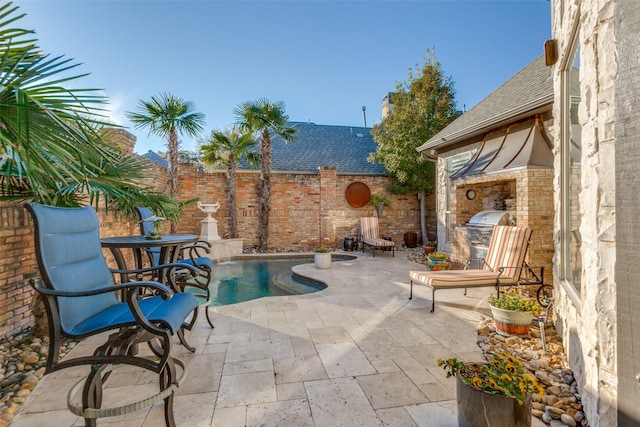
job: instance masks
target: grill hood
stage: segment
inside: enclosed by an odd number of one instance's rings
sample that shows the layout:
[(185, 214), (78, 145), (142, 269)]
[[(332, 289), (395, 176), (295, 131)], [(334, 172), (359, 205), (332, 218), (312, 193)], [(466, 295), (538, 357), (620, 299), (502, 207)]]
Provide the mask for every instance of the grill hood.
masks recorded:
[(479, 212), (472, 216), (466, 226), (481, 228), (487, 227), (492, 228), (496, 225), (510, 225), (510, 213), (506, 211), (496, 210), (485, 210)]

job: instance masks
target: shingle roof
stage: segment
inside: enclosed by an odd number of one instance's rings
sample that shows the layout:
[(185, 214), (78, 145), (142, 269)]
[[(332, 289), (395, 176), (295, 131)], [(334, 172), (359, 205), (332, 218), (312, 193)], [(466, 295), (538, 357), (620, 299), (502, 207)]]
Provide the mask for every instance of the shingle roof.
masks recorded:
[(553, 82), (552, 69), (545, 64), (544, 56), (540, 56), (522, 69), (493, 92), (468, 111), (459, 117), (416, 150), (423, 151), (428, 149), (439, 148), (482, 134), (499, 125), (519, 119), (532, 114), (543, 107), (549, 109), (553, 102)]
[(158, 154), (151, 150), (150, 150), (142, 156), (161, 166), (168, 168), (168, 161), (162, 157)]
[(318, 125), (313, 123), (297, 122), (289, 122), (290, 126), (296, 129), (296, 142), (285, 144), (281, 138), (272, 136), (272, 171), (316, 172), (318, 167), (336, 167), (339, 173), (362, 174), (385, 174), (385, 169), (380, 163), (367, 163), (367, 156), (376, 149), (376, 144), (371, 135), (371, 128), (348, 126)]

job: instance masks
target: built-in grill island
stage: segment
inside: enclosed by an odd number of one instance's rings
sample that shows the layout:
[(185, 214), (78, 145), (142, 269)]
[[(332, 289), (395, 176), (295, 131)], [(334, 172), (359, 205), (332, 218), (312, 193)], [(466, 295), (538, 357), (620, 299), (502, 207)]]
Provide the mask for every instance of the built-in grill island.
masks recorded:
[(509, 225), (513, 223), (512, 216), (509, 211), (499, 210), (483, 210), (472, 216), (466, 226), (467, 239), (470, 249), (470, 258), (472, 262), (471, 268), (478, 268), (483, 264), (477, 260), (485, 260), (487, 253), (489, 244), (493, 230), (496, 225)]

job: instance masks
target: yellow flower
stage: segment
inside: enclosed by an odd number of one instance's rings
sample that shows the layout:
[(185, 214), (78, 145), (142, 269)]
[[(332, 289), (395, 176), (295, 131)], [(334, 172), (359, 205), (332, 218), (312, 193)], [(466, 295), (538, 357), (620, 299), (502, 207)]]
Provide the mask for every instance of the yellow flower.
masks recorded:
[(519, 384), (519, 388), (522, 394), (523, 392), (523, 395), (526, 391), (526, 387), (524, 382), (520, 381)]
[(482, 381), (478, 376), (474, 376), (472, 380), (472, 382), (473, 386), (478, 387), (478, 388), (482, 386)]
[(515, 374), (516, 372), (516, 367), (514, 365), (510, 364), (506, 364), (505, 366), (505, 370), (511, 374)]
[(535, 384), (537, 383), (536, 378), (530, 374), (526, 374), (523, 376), (523, 380), (528, 383)]
[(496, 382), (492, 379), (489, 379), (487, 380), (490, 386), (494, 389), (499, 389), (499, 387)]
[(444, 362), (443, 359), (439, 358), (437, 361), (437, 366), (439, 366), (439, 367), (443, 365)]
[(499, 368), (500, 364), (500, 361), (497, 359), (495, 359), (491, 361), (491, 365), (495, 368)]
[(500, 378), (500, 380), (509, 382), (513, 380), (512, 379), (508, 374), (502, 374)]

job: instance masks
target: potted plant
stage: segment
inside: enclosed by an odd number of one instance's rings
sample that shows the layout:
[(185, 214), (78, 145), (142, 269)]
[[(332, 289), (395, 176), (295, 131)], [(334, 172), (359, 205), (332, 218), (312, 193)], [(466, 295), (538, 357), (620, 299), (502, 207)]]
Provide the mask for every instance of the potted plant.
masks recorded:
[(386, 196), (382, 195), (373, 194), (370, 199), (369, 204), (373, 206), (376, 210), (377, 216), (379, 217), (382, 215), (383, 209), (385, 205), (391, 207), (391, 203), (390, 201)]
[(330, 268), (331, 264), (331, 248), (321, 247), (315, 250), (314, 257), (314, 261), (317, 269), (326, 269)]
[(533, 318), (540, 313), (541, 308), (533, 298), (520, 294), (514, 287), (496, 297), (492, 293), (488, 299), (492, 313), (496, 330), (499, 334), (509, 336), (513, 335), (520, 336), (526, 336), (529, 332)]
[(440, 252), (433, 252), (427, 255), (428, 260), (426, 264), (428, 270), (435, 271), (448, 270), (449, 264), (447, 257), (447, 253), (438, 251)]
[(417, 236), (418, 238), (417, 232), (413, 231), (407, 231), (404, 235), (404, 242), (406, 247), (409, 248), (413, 248), (417, 247)]
[(427, 255), (434, 253), (437, 247), (437, 242), (435, 241), (427, 241), (423, 246), (423, 250), (426, 256)]
[(527, 371), (519, 360), (506, 351), (499, 354), (494, 354), (489, 362), (484, 364), (466, 363), (454, 358), (446, 360), (439, 359), (437, 363), (447, 371), (447, 377), (456, 376), (457, 406), (458, 425), (462, 427), (529, 427), (531, 423), (531, 395), (534, 393), (542, 395), (544, 391), (537, 381), (536, 377)]

